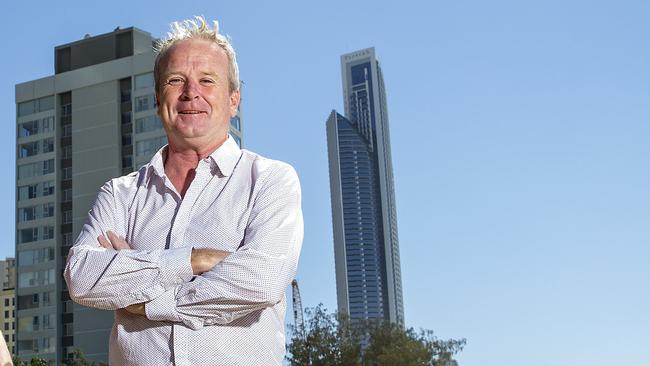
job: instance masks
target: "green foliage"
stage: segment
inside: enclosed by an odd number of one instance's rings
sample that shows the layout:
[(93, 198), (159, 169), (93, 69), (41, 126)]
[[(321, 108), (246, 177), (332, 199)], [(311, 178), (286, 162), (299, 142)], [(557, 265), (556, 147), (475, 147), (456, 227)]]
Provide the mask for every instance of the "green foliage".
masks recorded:
[(306, 321), (304, 331), (291, 326), (292, 339), (288, 347), (288, 360), (291, 366), (391, 366), (395, 365), (406, 366), (447, 366), (456, 364), (452, 356), (462, 350), (466, 343), (466, 339), (456, 340), (438, 340), (431, 330), (424, 330), (417, 332), (411, 328), (405, 330), (396, 325), (385, 322), (369, 322), (351, 321), (347, 315), (342, 313), (330, 314), (320, 305), (315, 308), (306, 310)]
[(92, 361), (86, 359), (84, 354), (80, 349), (75, 347), (73, 350), (73, 357), (64, 363), (65, 366), (105, 366), (106, 364), (104, 363)]
[[(81, 350), (76, 347), (73, 351), (73, 357), (62, 364), (65, 366), (106, 366), (107, 364), (99, 362), (91, 361), (86, 359), (85, 356)], [(48, 366), (47, 361), (39, 358), (32, 358), (29, 363), (23, 361), (16, 356), (13, 356), (12, 360), (15, 366)]]
[(48, 362), (43, 359), (37, 358), (32, 358), (30, 362), (29, 363), (21, 360), (21, 359), (16, 356), (13, 356), (12, 359), (14, 366), (48, 366)]

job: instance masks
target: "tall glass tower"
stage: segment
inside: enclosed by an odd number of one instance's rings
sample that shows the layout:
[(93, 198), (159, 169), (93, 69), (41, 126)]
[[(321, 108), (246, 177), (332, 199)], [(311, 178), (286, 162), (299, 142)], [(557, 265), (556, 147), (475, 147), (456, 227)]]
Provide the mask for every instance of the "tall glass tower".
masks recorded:
[(327, 121), (327, 131), (337, 286), (338, 310), (348, 313), (352, 319), (382, 319), (404, 326), (404, 319), (394, 185), (385, 91), (382, 73), (373, 47), (341, 55), (343, 91), (346, 118), (335, 111), (331, 113)]

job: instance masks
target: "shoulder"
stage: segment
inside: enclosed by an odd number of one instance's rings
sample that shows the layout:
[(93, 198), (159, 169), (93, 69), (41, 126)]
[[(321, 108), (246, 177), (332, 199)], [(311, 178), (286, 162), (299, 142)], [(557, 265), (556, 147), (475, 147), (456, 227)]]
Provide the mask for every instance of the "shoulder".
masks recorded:
[(288, 163), (278, 160), (268, 158), (248, 150), (242, 149), (242, 155), (241, 162), (243, 166), (250, 170), (252, 180), (265, 184), (272, 184), (277, 181), (294, 181), (297, 185), (298, 181), (298, 175), (294, 167)]
[(136, 191), (138, 187), (144, 184), (151, 173), (149, 168), (149, 164), (146, 164), (136, 171), (120, 177), (113, 178), (108, 181), (101, 187), (100, 192), (104, 191), (116, 197), (125, 197)]

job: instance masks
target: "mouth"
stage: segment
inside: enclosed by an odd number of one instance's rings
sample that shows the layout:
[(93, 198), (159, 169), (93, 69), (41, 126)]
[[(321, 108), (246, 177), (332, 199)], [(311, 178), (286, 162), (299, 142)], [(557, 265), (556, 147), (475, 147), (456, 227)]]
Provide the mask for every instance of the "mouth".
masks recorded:
[(178, 112), (179, 114), (188, 115), (198, 114), (205, 113), (204, 111), (192, 110), (183, 110)]

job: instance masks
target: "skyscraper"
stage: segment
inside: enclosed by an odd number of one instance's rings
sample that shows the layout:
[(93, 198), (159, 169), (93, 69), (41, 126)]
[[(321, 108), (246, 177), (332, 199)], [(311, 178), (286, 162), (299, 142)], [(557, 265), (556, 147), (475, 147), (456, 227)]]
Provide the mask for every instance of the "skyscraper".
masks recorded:
[(404, 319), (395, 198), (385, 90), (382, 73), (373, 48), (367, 48), (341, 56), (345, 117), (333, 110), (327, 121), (327, 133), (336, 271), (338, 309), (347, 313), (354, 319), (383, 319), (403, 326)]
[[(61, 275), (69, 249), (80, 231), (99, 188), (105, 182), (114, 177), (126, 174), (146, 163), (167, 140), (155, 107), (153, 66), (155, 57), (152, 47), (154, 40), (149, 33), (130, 27), (55, 47), (54, 75), (16, 85), (17, 159), (16, 187), (17, 226), (16, 245), (18, 281), (17, 292), (17, 355), (25, 360), (37, 356), (59, 364), (72, 354), (73, 347), (78, 347), (92, 360), (107, 361), (109, 335), (113, 321), (113, 312), (91, 309), (73, 303)], [(231, 135), (242, 146), (241, 118), (239, 114), (231, 120)]]

